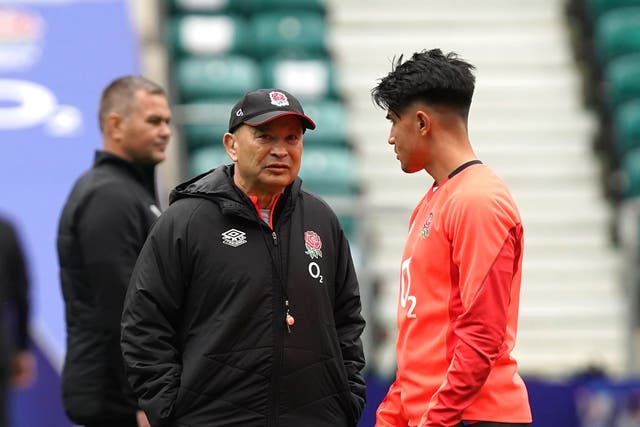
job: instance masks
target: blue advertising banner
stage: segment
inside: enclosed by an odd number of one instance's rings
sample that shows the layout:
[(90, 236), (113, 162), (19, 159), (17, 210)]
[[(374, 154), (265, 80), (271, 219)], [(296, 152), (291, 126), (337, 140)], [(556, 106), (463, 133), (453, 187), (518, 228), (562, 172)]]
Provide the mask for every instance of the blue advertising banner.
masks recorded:
[[(126, 0), (0, 0), (0, 214), (9, 218), (17, 226), (28, 259), (31, 282), (32, 319), (31, 332), (38, 350), (56, 371), (60, 371), (65, 350), (64, 308), (61, 295), (56, 249), (57, 222), (64, 202), (75, 179), (92, 164), (94, 151), (101, 145), (97, 121), (97, 109), (100, 92), (106, 84), (119, 75), (137, 73), (139, 69), (136, 41)], [(41, 414), (47, 421), (16, 422), (15, 425), (57, 425), (45, 414)], [(34, 388), (45, 386), (38, 380)], [(51, 393), (60, 394), (57, 386)]]

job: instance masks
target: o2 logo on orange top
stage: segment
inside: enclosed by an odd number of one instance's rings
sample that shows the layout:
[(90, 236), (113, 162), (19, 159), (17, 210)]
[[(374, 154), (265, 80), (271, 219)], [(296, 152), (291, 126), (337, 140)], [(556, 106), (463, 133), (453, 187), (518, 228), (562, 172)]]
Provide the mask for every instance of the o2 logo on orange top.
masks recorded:
[(400, 304), (402, 308), (407, 308), (407, 304), (409, 307), (406, 314), (407, 318), (416, 318), (416, 314), (414, 312), (416, 305), (417, 301), (415, 296), (410, 294), (411, 290), (411, 279), (410, 268), (411, 257), (402, 262), (401, 269), (401, 279), (400, 300)]

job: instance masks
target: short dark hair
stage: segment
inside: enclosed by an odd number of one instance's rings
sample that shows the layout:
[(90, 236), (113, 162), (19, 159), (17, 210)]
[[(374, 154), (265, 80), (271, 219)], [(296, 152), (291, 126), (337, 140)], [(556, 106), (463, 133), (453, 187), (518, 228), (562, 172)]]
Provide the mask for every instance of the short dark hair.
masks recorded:
[(445, 55), (440, 49), (432, 49), (414, 53), (410, 59), (403, 62), (403, 55), (394, 61), (391, 72), (385, 77), (380, 79), (379, 83), (371, 92), (374, 103), (380, 107), (391, 111), (398, 115), (408, 106), (414, 102), (421, 101), (428, 105), (444, 106), (456, 110), (463, 118), (467, 119), (475, 85), (475, 78), (472, 72), (476, 67), (459, 58), (453, 51)]
[(150, 80), (142, 76), (134, 75), (128, 75), (117, 78), (109, 83), (105, 88), (102, 93), (99, 106), (98, 117), (100, 130), (104, 131), (104, 123), (107, 116), (114, 111), (124, 115), (128, 114), (136, 92), (139, 90), (143, 90), (149, 93), (158, 95), (167, 96), (165, 91), (161, 86)]

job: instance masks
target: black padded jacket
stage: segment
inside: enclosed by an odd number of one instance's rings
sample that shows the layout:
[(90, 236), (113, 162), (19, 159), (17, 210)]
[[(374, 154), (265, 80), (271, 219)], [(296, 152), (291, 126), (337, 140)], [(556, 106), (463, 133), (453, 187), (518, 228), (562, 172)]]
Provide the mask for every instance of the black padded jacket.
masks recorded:
[[(171, 204), (155, 225), (139, 257), (126, 298), (122, 321), (122, 348), (129, 379), (152, 426), (209, 427), (223, 426), (264, 427), (325, 427), (356, 426), (365, 402), (365, 387), (362, 373), (364, 358), (360, 337), (364, 327), (358, 283), (347, 240), (336, 216), (325, 202), (302, 189), (300, 178), (289, 186), (277, 201), (271, 227), (261, 219), (253, 202), (233, 184), (233, 166), (223, 166), (177, 187), (171, 195)], [(295, 321), (289, 332), (285, 321), (287, 305)]]
[(110, 423), (114, 425), (135, 425), (136, 399), (126, 379), (119, 343), (122, 306), (131, 274), (138, 255), (152, 226), (160, 212), (157, 206), (153, 166), (139, 167), (121, 158), (100, 150), (96, 154), (93, 167), (77, 180), (63, 209), (59, 224), (57, 243), (62, 288), (65, 305), (67, 346), (62, 375), (62, 395), (64, 407), (68, 417), (77, 424)]

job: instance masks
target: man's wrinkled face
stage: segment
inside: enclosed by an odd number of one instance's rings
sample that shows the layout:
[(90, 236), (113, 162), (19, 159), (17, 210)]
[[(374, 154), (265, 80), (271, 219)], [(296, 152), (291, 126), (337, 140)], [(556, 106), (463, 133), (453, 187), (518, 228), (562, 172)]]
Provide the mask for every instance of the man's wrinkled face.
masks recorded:
[(235, 163), (236, 182), (245, 191), (251, 193), (265, 193), (274, 194), (282, 192), (284, 188), (294, 181), (299, 172), (301, 163), (303, 143), (303, 126), (300, 118), (292, 115), (288, 115), (273, 120), (263, 125), (254, 127), (247, 125), (240, 126), (232, 135), (232, 144), (225, 144), (228, 154)]

